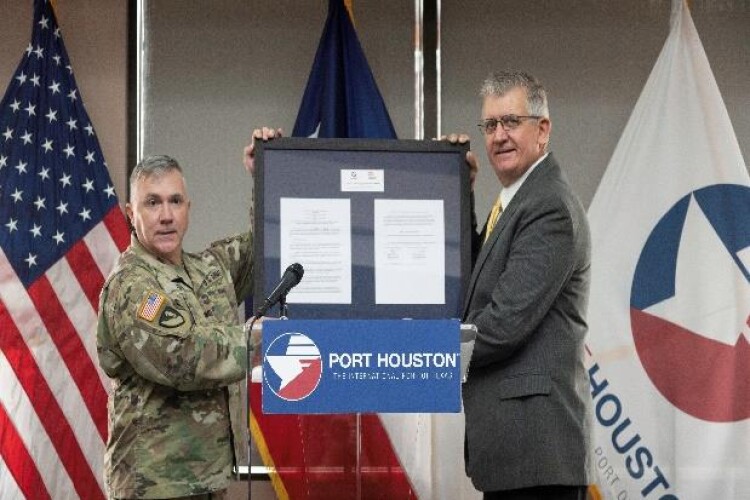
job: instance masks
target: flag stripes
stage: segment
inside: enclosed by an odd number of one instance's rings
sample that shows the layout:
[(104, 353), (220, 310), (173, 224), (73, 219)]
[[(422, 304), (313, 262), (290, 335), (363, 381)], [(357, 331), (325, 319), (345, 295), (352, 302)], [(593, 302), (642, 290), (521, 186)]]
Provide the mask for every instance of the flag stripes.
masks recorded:
[[(89, 358), (81, 360), (83, 366), (73, 367), (70, 362), (66, 362), (72, 373), (79, 370), (83, 377), (75, 380), (87, 380), (92, 384), (97, 376), (100, 381), (98, 385), (105, 387), (110, 384), (104, 374), (96, 368), (96, 343), (93, 335), (79, 335), (79, 333), (95, 331), (97, 321), (96, 304), (90, 304), (85, 298), (84, 292), (76, 278), (81, 277), (81, 272), (70, 267), (77, 264), (68, 256), (55, 264), (45, 275), (46, 281), (39, 280), (29, 291), (40, 294), (46, 302), (46, 308), (40, 314), (49, 331), (53, 327), (61, 329), (66, 332), (68, 341), (64, 344), (69, 351), (64, 355), (70, 357), (85, 351)], [(82, 394), (87, 386), (78, 384)], [(42, 285), (48, 285), (47, 289), (41, 293)], [(40, 305), (40, 300), (34, 300), (38, 309)], [(106, 440), (106, 426), (103, 436)], [(58, 345), (58, 349), (62, 354), (62, 349)], [(102, 416), (107, 416), (105, 411)], [(104, 396), (106, 403), (106, 392)]]
[[(93, 256), (89, 250), (83, 239), (74, 244), (66, 256), (66, 258), (71, 264), (76, 266), (75, 274), (80, 285), (81, 290), (88, 299), (94, 311), (98, 311), (98, 296), (105, 279), (97, 265), (95, 264)], [(60, 284), (64, 284), (64, 281), (59, 281)]]
[[(46, 351), (42, 357), (44, 370), (53, 372), (45, 375), (15, 324), (10, 320), (4, 305), (0, 304), (0, 324), (3, 334), (0, 338), (0, 350), (10, 369), (10, 373), (4, 373), (3, 380), (15, 386), (12, 391), (0, 390), (2, 406), (11, 409), (11, 421), (24, 440), (33, 435), (35, 442), (33, 447), (27, 447), (42, 478), (53, 481), (60, 479), (62, 469), (66, 470), (72, 486), (82, 498), (103, 498), (101, 490), (73, 429), (65, 414), (80, 416), (72, 421), (79, 422), (78, 434), (85, 439), (91, 426), (80, 426), (86, 419), (86, 413), (78, 410), (67, 397), (60, 402), (53, 394), (60, 389), (62, 370), (51, 370), (53, 365), (46, 355), (51, 354), (50, 349), (35, 349), (39, 351)], [(5, 454), (3, 444), (3, 458), (10, 468), (16, 470), (21, 466), (15, 462), (22, 454), (15, 453)], [(56, 452), (56, 456), (40, 445), (45, 435)], [(49, 464), (50, 460), (59, 459), (59, 464)], [(54, 488), (50, 491), (66, 491)], [(67, 394), (78, 394), (68, 390)], [(54, 381), (52, 390), (49, 382)], [(3, 441), (8, 437), (3, 434)]]
[[(8, 485), (8, 480), (13, 479), (13, 482), (23, 496), (42, 500), (51, 499), (50, 495), (45, 486), (39, 471), (24, 445), (19, 434), (8, 417), (4, 406), (0, 401), (0, 427), (3, 431), (0, 441), (0, 484)], [(4, 358), (0, 353), (0, 373), (4, 372), (3, 367), (9, 366)], [(7, 487), (3, 494), (11, 498), (16, 496)], [(6, 464), (2, 457), (14, 457)], [(9, 473), (12, 477), (5, 479), (1, 476)]]
[[(32, 485), (35, 479), (48, 478), (50, 491), (76, 490), (81, 498), (103, 498), (103, 487), (100, 473), (107, 433), (107, 393), (105, 389), (106, 378), (97, 367), (94, 331), (97, 319), (98, 293), (104, 281), (104, 272), (109, 274), (120, 251), (126, 247), (129, 240), (127, 226), (118, 207), (114, 207), (103, 221), (72, 247), (69, 253), (54, 265), (27, 290), (13, 274), (4, 254), (0, 249), (0, 279), (4, 284), (0, 294), (0, 326), (3, 332), (0, 342), (0, 351), (8, 361), (9, 377), (0, 377), (11, 390), (1, 402), (4, 408), (27, 408), (24, 412), (12, 411), (5, 419), (18, 439), (7, 444), (1, 439), (2, 456), (14, 478), (23, 473), (19, 486), (28, 498), (45, 497), (35, 490), (29, 497), (25, 481)], [(46, 438), (58, 454), (45, 452), (41, 441)], [(24, 440), (31, 436), (34, 440), (31, 453)], [(65, 394), (64, 399), (55, 398), (54, 394)], [(37, 487), (42, 490), (44, 485), (38, 483)], [(32, 465), (33, 472), (26, 471)]]
[(83, 238), (92, 254), (94, 255), (95, 261), (100, 268), (103, 276), (107, 276), (114, 267), (121, 252), (127, 248), (130, 242), (130, 229), (121, 212), (118, 208), (117, 210), (110, 210), (104, 217), (101, 224), (94, 226), (88, 234)]
[[(106, 441), (107, 431), (106, 407), (107, 395), (94, 364), (96, 360), (88, 356), (81, 356), (80, 353), (87, 351), (78, 332), (72, 323), (67, 311), (63, 307), (47, 277), (46, 276), (37, 280), (35, 284), (29, 288), (29, 294), (34, 306), (46, 328), (46, 332), (54, 343), (58, 353), (69, 372), (72, 379), (79, 391), (100, 435), (102, 441)], [(63, 267), (64, 260), (52, 267), (51, 273)], [(63, 272), (57, 283), (64, 282), (67, 273)], [(93, 331), (94, 321), (87, 330), (83, 329), (82, 333)], [(80, 300), (80, 296), (71, 298)]]

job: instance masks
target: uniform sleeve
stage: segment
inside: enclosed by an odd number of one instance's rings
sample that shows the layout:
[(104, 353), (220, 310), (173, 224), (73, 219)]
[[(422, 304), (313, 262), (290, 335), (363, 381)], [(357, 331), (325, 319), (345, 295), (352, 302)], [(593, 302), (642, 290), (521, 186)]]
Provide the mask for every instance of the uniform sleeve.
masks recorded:
[(98, 334), (100, 363), (109, 376), (127, 376), (126, 370), (132, 370), (140, 376), (153, 382), (185, 391), (210, 389), (228, 385), (245, 377), (247, 364), (245, 336), (243, 326), (215, 323), (197, 325), (189, 309), (162, 290), (155, 279), (145, 274), (132, 273), (115, 277), (102, 295), (102, 310)]
[(214, 242), (208, 250), (229, 269), (233, 282), (238, 303), (243, 301), (252, 293), (253, 277), (253, 236), (251, 230), (247, 232), (221, 240)]

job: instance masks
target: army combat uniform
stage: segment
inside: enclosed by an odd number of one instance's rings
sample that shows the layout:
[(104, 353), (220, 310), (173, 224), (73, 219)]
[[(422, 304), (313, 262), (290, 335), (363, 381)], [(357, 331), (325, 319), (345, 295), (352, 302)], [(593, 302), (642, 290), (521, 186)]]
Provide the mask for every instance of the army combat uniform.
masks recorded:
[(105, 480), (110, 497), (117, 498), (163, 498), (201, 494), (229, 487), (233, 463), (246, 464), (246, 427), (242, 418), (243, 402), (240, 395), (240, 382), (245, 378), (247, 359), (245, 335), (237, 314), (238, 303), (249, 294), (252, 283), (252, 234), (246, 233), (214, 243), (200, 254), (182, 253), (183, 267), (160, 261), (146, 250), (133, 235), (130, 247), (123, 253), (101, 291), (97, 343), (100, 366), (112, 380), (112, 392), (108, 400), (109, 434), (105, 457)]

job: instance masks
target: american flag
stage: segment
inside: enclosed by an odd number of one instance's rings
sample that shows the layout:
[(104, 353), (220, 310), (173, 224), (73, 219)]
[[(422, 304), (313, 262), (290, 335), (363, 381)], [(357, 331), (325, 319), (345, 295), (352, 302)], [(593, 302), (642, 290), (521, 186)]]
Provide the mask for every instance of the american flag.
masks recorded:
[(107, 379), (98, 368), (95, 337), (99, 292), (118, 255), (129, 244), (128, 227), (118, 203), (94, 129), (84, 107), (51, 5), (43, 0), (35, 0), (32, 38), (0, 104), (0, 496), (6, 498), (105, 498), (101, 468), (107, 434)]

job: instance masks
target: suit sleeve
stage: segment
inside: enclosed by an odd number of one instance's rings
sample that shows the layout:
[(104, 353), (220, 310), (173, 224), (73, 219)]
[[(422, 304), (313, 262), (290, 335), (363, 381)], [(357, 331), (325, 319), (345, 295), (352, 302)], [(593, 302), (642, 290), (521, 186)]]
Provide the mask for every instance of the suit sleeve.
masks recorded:
[(470, 312), (465, 321), (477, 325), (479, 333), (472, 358), (472, 365), (478, 367), (505, 360), (531, 340), (540, 324), (553, 308), (565, 284), (572, 274), (577, 261), (575, 228), (569, 212), (563, 203), (559, 202), (522, 213), (514, 225), (505, 229), (511, 231), (507, 258), (498, 257), (498, 262), (506, 262), (502, 269), (486, 265), (477, 285), (491, 291), (491, 298), (484, 307)]
[(147, 276), (127, 276), (119, 275), (108, 284), (101, 296), (102, 308), (97, 335), (100, 363), (105, 372), (111, 377), (126, 377), (129, 370), (153, 382), (185, 391), (213, 389), (243, 380), (246, 368), (246, 352), (245, 335), (242, 326), (217, 323), (196, 325), (192, 313), (178, 301), (170, 298), (154, 279)]

